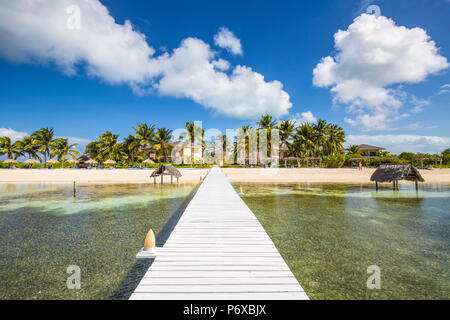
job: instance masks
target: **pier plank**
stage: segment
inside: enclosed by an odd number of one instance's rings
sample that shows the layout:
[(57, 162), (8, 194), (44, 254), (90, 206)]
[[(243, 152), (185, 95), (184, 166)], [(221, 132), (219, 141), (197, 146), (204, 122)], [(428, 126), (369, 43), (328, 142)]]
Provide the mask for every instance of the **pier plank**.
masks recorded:
[(256, 217), (239, 196), (218, 167), (213, 167), (205, 179), (178, 222), (164, 246), (158, 250), (156, 258), (129, 299), (176, 300), (190, 300), (203, 299), (207, 300), (246, 299), (253, 300), (308, 299), (307, 295), (292, 273)]

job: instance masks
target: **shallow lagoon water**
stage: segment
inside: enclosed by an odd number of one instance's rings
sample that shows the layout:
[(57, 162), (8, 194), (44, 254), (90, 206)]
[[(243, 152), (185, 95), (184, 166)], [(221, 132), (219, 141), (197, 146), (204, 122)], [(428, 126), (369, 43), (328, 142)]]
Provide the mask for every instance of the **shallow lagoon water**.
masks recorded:
[[(384, 186), (377, 193), (373, 185), (343, 185), (291, 184), (287, 185), (251, 184), (235, 184), (237, 191), (242, 186), (244, 193), (243, 199), (258, 218), (306, 292), (313, 299), (450, 299), (450, 283), (448, 278), (450, 269), (450, 186), (436, 185), (423, 185), (417, 193), (413, 185), (403, 184), (398, 192)], [(371, 265), (377, 265), (381, 270), (381, 289), (368, 289), (366, 283), (369, 276), (366, 269)]]
[[(142, 246), (147, 231), (152, 228), (157, 236), (158, 245), (167, 237), (172, 219), (182, 212), (196, 189), (195, 185), (112, 184), (78, 186), (76, 200), (73, 196), (71, 184), (0, 184), (0, 299), (126, 299), (135, 287), (148, 266), (147, 261), (136, 261), (135, 255)], [(81, 270), (81, 290), (68, 289), (66, 283), (68, 276), (67, 269), (68, 265), (78, 265)]]

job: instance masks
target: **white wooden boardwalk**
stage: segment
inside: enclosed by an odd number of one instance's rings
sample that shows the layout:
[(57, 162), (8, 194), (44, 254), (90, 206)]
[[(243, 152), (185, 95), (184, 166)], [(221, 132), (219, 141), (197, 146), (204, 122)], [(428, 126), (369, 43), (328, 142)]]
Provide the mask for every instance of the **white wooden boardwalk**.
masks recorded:
[(288, 267), (271, 240), (253, 213), (235, 191), (218, 167), (213, 167), (210, 172), (187, 207), (163, 248), (158, 251), (158, 255), (129, 299), (192, 300), (200, 299), (211, 300), (308, 299), (308, 297)]

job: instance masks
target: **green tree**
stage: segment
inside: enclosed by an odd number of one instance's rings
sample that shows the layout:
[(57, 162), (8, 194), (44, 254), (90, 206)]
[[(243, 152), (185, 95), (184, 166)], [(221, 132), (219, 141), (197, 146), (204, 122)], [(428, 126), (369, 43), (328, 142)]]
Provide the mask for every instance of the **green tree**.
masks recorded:
[(131, 159), (131, 166), (133, 167), (136, 154), (139, 150), (140, 146), (140, 142), (139, 141), (135, 136), (131, 135), (128, 136), (128, 137), (124, 139), (124, 147), (127, 153), (129, 159)]
[(39, 130), (34, 132), (31, 136), (32, 136), (33, 140), (32, 144), (38, 147), (38, 151), (44, 156), (44, 167), (46, 167), (47, 156), (48, 157), (49, 157), (51, 152), (54, 145), (54, 129), (52, 128), (43, 128)]
[(28, 136), (17, 142), (23, 154), (27, 154), (29, 159), (36, 159), (40, 161), (42, 160), (40, 156), (38, 154), (38, 146), (34, 145), (33, 142), (33, 137), (29, 136)]
[(350, 145), (347, 149), (348, 154), (361, 154), (361, 151), (358, 145)]
[(4, 136), (5, 137), (0, 137), (0, 155), (5, 155), (5, 153), (8, 157), (8, 159), (16, 159), (20, 156), (23, 155), (21, 151), (20, 145), (17, 141), (13, 144), (11, 138)]
[(67, 156), (69, 155), (74, 159), (80, 153), (75, 149), (74, 148), (79, 144), (70, 144), (68, 143), (68, 139), (63, 138), (59, 138), (54, 141), (53, 150), (51, 154), (51, 158), (57, 156), (59, 161), (61, 161), (61, 168), (64, 168), (64, 164)]
[(133, 129), (135, 130), (135, 136), (138, 140), (139, 142), (142, 146), (146, 155), (146, 156), (150, 157), (150, 152), (152, 149), (153, 144), (155, 140), (155, 126), (144, 123), (146, 124), (141, 124), (137, 123), (137, 128)]
[(327, 147), (329, 144), (329, 139), (328, 134), (329, 130), (329, 126), (325, 120), (318, 120), (315, 124), (311, 125), (314, 131), (315, 139), (314, 138), (315, 144), (315, 156), (323, 155), (326, 151)]
[(124, 151), (123, 144), (118, 143), (118, 139), (119, 135), (111, 133), (110, 131), (106, 131), (106, 132), (100, 135), (98, 139), (98, 146), (100, 150), (100, 157), (102, 161), (109, 159), (116, 161), (118, 161), (127, 156)]
[(161, 156), (164, 160), (166, 163), (168, 159), (168, 155), (171, 151), (172, 147), (170, 144), (172, 135), (172, 130), (171, 130), (164, 128), (158, 128), (156, 133), (155, 136), (154, 147), (158, 154), (159, 152), (159, 158), (161, 161)]
[(331, 155), (338, 154), (342, 153), (343, 147), (344, 149), (343, 144), (345, 141), (345, 133), (343, 129), (339, 126), (336, 124), (329, 124), (327, 132), (328, 136), (327, 147), (327, 151), (328, 155)]

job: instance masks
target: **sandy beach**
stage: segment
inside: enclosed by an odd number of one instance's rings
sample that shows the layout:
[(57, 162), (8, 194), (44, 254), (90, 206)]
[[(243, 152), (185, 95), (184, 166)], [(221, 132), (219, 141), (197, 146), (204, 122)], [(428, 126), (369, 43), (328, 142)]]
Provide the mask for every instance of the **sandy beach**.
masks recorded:
[[(249, 168), (222, 168), (230, 182), (278, 183), (293, 183), (300, 182), (323, 183), (370, 183), (370, 177), (375, 169), (365, 168), (361, 171), (356, 169), (344, 168), (337, 169), (315, 168), (289, 168), (271, 169)], [(109, 183), (146, 183), (153, 182), (150, 175), (154, 169), (135, 170), (125, 169), (107, 169), (103, 170), (97, 169), (86, 170), (82, 169), (52, 169), (48, 170), (42, 169), (22, 169), (6, 170), (0, 170), (0, 183), (63, 183), (75, 181), (82, 184)], [(446, 169), (420, 170), (420, 172), (427, 183), (435, 183), (450, 184), (450, 169)], [(208, 169), (192, 169), (187, 168), (178, 170), (183, 174), (179, 181), (181, 183), (196, 183), (206, 176)], [(170, 183), (170, 177), (164, 176), (164, 183)], [(157, 178), (157, 183), (160, 183), (160, 178)]]
[[(374, 168), (364, 168), (360, 172), (358, 169), (346, 168), (289, 168), (271, 169), (249, 168), (224, 168), (223, 171), (230, 182), (244, 182), (267, 183), (293, 183), (300, 182), (323, 183), (370, 183), (370, 178), (375, 170)], [(435, 183), (450, 184), (450, 169), (446, 168), (444, 169), (420, 170), (421, 175), (425, 179), (425, 183)], [(400, 182), (406, 183), (407, 181)]]
[[(26, 169), (0, 170), (0, 183), (65, 183), (75, 181), (80, 184), (122, 183), (153, 183), (153, 179), (150, 176), (154, 169), (139, 170), (133, 169), (49, 169)], [(183, 176), (179, 179), (179, 183), (196, 183), (206, 176), (208, 169), (191, 169), (178, 169)], [(170, 176), (164, 176), (164, 183), (170, 183)], [(161, 182), (159, 176), (156, 180), (158, 184)], [(175, 177), (172, 182), (176, 183)]]

